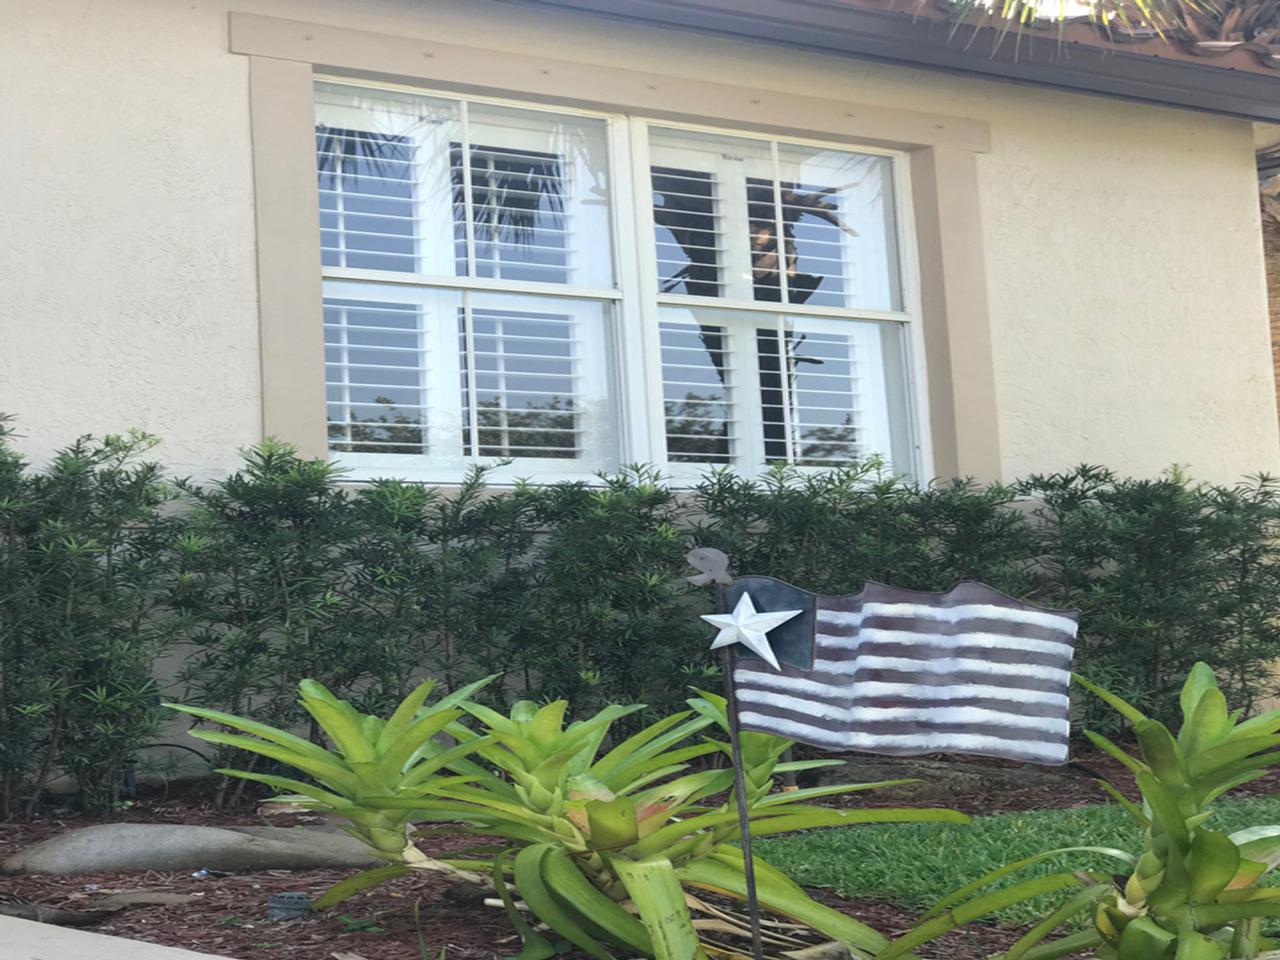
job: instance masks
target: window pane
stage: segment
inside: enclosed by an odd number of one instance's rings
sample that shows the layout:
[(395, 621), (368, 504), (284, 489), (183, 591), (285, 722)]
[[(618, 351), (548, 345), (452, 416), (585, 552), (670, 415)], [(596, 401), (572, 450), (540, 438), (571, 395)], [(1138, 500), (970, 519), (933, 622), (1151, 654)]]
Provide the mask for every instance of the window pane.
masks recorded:
[(747, 185), (756, 300), (779, 300), (779, 271), (786, 277), (787, 302), (812, 306), (899, 309), (890, 159), (884, 157), (789, 145), (779, 145), (775, 178), (748, 178)]
[(468, 276), (601, 287), (613, 285), (606, 127), (605, 121), (321, 81), (317, 85), (317, 164), (324, 265), (445, 276)]
[(660, 292), (686, 294), (696, 296), (720, 296), (724, 285), (721, 276), (722, 233), (719, 218), (718, 181), (714, 173), (655, 165), (651, 170), (656, 251)]
[(444, 99), (322, 82), (317, 84), (317, 164), (323, 262), (325, 266), (404, 272), (447, 273), (448, 231), (452, 201), (446, 176), (449, 139), (460, 129), (458, 103)]
[(463, 164), (463, 142), (451, 143), (450, 176), (454, 199), (454, 247), (456, 272), (473, 276), (603, 287), (612, 285), (612, 271), (606, 131), (604, 121), (471, 103), (467, 105), (466, 129), (469, 164)]
[(838, 320), (784, 318), (768, 326), (755, 325), (764, 457), (768, 461), (782, 461), (805, 466), (835, 466), (875, 456), (883, 457), (892, 468), (907, 473), (911, 464), (902, 343), (903, 329), (900, 325)]
[(843, 308), (900, 309), (893, 216), (892, 163), (885, 157), (777, 143), (768, 140), (698, 134), (661, 128), (651, 130), (650, 142), (655, 248), (660, 292)]
[(427, 407), (424, 380), (426, 368), (423, 305), (381, 300), (325, 297), (324, 315), (330, 449), (343, 452), (427, 453)]
[(462, 443), (465, 456), (543, 458), (613, 463), (613, 435), (607, 367), (605, 310), (600, 304), (559, 301), (548, 298), (471, 294), (456, 315), (462, 413)]
[(736, 456), (733, 415), (732, 376), (729, 352), (729, 332), (726, 327), (709, 322), (689, 322), (690, 311), (663, 310), (660, 325), (666, 446), (668, 462), (731, 464)]

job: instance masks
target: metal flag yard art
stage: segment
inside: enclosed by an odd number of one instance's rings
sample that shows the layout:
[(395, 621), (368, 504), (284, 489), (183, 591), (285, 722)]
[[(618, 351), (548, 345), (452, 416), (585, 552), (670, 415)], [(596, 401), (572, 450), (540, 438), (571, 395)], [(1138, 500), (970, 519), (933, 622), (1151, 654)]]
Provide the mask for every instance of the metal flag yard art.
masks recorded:
[(1010, 598), (983, 584), (965, 581), (946, 593), (922, 593), (870, 582), (858, 595), (822, 598), (765, 578), (746, 577), (727, 591), (749, 605), (753, 594), (805, 608), (803, 642), (761, 650), (746, 641), (733, 658), (734, 683), (741, 727), (780, 735), (824, 749), (862, 751), (899, 755), (956, 752), (1045, 764), (1064, 764), (1067, 758), (1070, 669), (1077, 623), (1074, 613), (1050, 611)]
[[(1052, 765), (1067, 763), (1071, 664), (1078, 625), (1077, 612), (1050, 610), (1015, 599), (984, 584), (967, 581), (941, 593), (912, 591), (872, 582), (856, 595), (823, 597), (767, 576), (730, 577), (727, 557), (712, 548), (698, 548), (687, 559), (703, 573), (688, 580), (697, 585), (716, 583), (717, 612), (702, 618), (719, 629), (711, 648), (723, 650), (728, 718), (736, 767), (741, 729), (777, 735), (825, 750), (869, 752), (902, 756), (935, 753), (963, 753)], [(743, 844), (755, 959), (761, 958), (758, 910), (752, 892), (750, 832), (743, 827)], [(741, 769), (735, 785), (740, 817), (746, 818)]]

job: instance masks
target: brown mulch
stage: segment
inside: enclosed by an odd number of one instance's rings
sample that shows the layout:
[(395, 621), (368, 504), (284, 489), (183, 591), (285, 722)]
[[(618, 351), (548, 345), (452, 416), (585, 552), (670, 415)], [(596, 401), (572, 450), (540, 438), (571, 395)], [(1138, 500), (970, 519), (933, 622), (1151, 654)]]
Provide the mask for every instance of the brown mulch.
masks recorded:
[[(95, 901), (112, 892), (146, 890), (192, 895), (193, 902), (178, 905), (133, 907), (115, 914), (91, 930), (245, 960), (328, 960), (343, 951), (368, 960), (424, 960), (441, 960), (488, 960), (514, 956), (520, 950), (503, 910), (468, 901), (452, 879), (428, 873), (407, 876), (358, 895), (325, 914), (285, 923), (268, 923), (265, 910), (271, 894), (302, 891), (314, 897), (352, 871), (268, 871), (231, 876), (192, 877), (202, 865), (193, 863), (187, 872), (64, 876), (0, 876), (0, 897), (9, 896), (67, 909), (92, 909)], [(238, 813), (217, 812), (191, 798), (146, 801), (105, 818), (53, 811), (28, 822), (0, 823), (0, 859), (35, 841), (75, 828), (110, 821), (217, 825), (270, 824), (280, 826), (304, 825), (316, 819), (303, 813), (263, 817), (250, 808)], [(1107, 800), (1092, 778), (1101, 773), (1133, 796), (1132, 780), (1118, 763), (1105, 756), (1084, 752), (1063, 779), (1046, 786), (1038, 780), (1027, 789), (919, 805), (948, 806), (976, 815), (1019, 810), (1073, 807)], [(981, 960), (1008, 947), (1018, 936), (1018, 930), (973, 924), (918, 951), (922, 960)], [(825, 890), (814, 890), (814, 897), (893, 937), (909, 929), (916, 918), (912, 911), (880, 900), (844, 900)], [(426, 853), (439, 856), (473, 842), (451, 838), (432, 838), (421, 842)], [(1279, 772), (1246, 787), (1242, 793), (1280, 794)], [(871, 793), (854, 795), (843, 803), (884, 805)]]

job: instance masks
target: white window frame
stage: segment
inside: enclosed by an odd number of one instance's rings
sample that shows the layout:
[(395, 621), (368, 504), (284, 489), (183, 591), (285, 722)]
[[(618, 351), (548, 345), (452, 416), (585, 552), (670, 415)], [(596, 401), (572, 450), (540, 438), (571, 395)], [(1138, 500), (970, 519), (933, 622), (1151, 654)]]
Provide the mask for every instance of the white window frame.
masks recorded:
[[(323, 266), (321, 282), (330, 280), (482, 292), (505, 292), (561, 299), (599, 301), (605, 305), (611, 382), (611, 420), (616, 442), (616, 468), (638, 463), (657, 465), (676, 488), (689, 486), (718, 465), (667, 461), (659, 315), (662, 306), (700, 307), (749, 315), (864, 321), (902, 327), (902, 371), (909, 436), (906, 472), (920, 481), (933, 476), (932, 444), (929, 430), (927, 385), (922, 375), (925, 353), (909, 152), (826, 139), (793, 137), (710, 121), (703, 123), (678, 122), (636, 112), (623, 114), (506, 97), (478, 95), (443, 88), (366, 80), (316, 72), (315, 81), (595, 119), (605, 122), (612, 210), (610, 221), (614, 287), (579, 287), (536, 281), (514, 281), (464, 276), (428, 276), (401, 272)], [(789, 303), (659, 293), (649, 168), (648, 129), (654, 127), (883, 156), (891, 161), (895, 251), (901, 310), (888, 310), (798, 305)], [(490, 467), (488, 482), (501, 487), (525, 479), (541, 483), (598, 481), (597, 473), (566, 458), (524, 458), (503, 466), (500, 458), (482, 457), (433, 464), (431, 454), (344, 453), (330, 449), (328, 455), (348, 481), (361, 482), (392, 476), (408, 481), (444, 485), (460, 482), (462, 470), (473, 463)], [(738, 423), (753, 434), (746, 446), (753, 451), (763, 451), (762, 420), (745, 397), (739, 404)], [(753, 350), (735, 350), (735, 379), (758, 386)], [(764, 467), (741, 459), (728, 467), (738, 474), (753, 475)], [(801, 472), (821, 472), (832, 468), (795, 466)], [(440, 333), (433, 342), (444, 345), (449, 335)]]

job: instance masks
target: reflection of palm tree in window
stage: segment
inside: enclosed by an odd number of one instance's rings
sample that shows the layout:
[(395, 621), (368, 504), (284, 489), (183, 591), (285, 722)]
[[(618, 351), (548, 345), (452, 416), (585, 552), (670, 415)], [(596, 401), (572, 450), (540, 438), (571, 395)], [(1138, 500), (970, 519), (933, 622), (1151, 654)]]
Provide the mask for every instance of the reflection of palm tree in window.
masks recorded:
[[(801, 273), (797, 229), (805, 216), (827, 223), (848, 236), (857, 237), (857, 232), (847, 225), (839, 215), (837, 203), (830, 198), (844, 188), (832, 187), (809, 190), (798, 184), (784, 182), (778, 185), (777, 197), (773, 181), (748, 177), (747, 190), (753, 285), (756, 300), (777, 301), (782, 300), (780, 271), (785, 267), (788, 301), (797, 304), (806, 303), (829, 274)], [(779, 206), (781, 210), (782, 253), (779, 253), (777, 216)]]
[(469, 170), (463, 168), (461, 143), (451, 144), (450, 166), (453, 191), (455, 240), (458, 244), (458, 257), (465, 265), (468, 215), (466, 181), (470, 180), (470, 212), (477, 276), (502, 276), (504, 264), (537, 274), (531, 279), (562, 280), (567, 266), (564, 163), (560, 154), (480, 145), (470, 146)]

